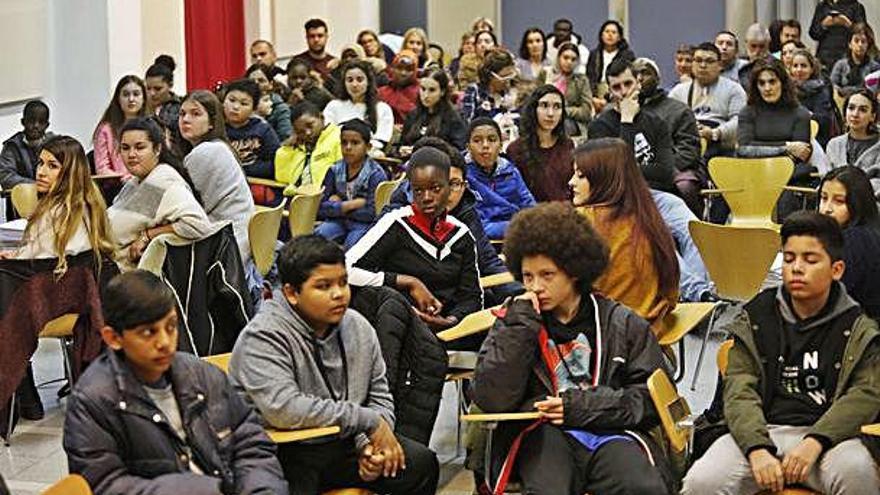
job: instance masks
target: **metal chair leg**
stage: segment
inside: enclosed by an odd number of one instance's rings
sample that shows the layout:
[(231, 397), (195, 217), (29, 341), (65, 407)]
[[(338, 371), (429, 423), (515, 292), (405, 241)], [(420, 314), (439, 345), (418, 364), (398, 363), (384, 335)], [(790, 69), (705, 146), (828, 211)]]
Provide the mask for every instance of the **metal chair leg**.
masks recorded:
[(483, 425), (487, 432), (487, 436), (484, 457), (484, 475), (486, 484), (490, 492), (494, 492), (494, 488), (492, 482), (492, 448), (494, 431), (498, 424), (494, 422), (488, 422)]
[(11, 399), (9, 409), (9, 414), (5, 438), (4, 441), (5, 446), (9, 447), (11, 440), (11, 435), (13, 431), (14, 425), (14, 417), (16, 402), (16, 396), (17, 392), (14, 392)]
[(673, 378), (674, 383), (678, 383), (684, 378), (686, 371), (686, 359), (685, 349), (684, 338), (681, 338), (678, 343), (678, 347), (677, 368), (676, 372)]
[(713, 308), (708, 327), (707, 327), (700, 350), (698, 360), (694, 371), (694, 375), (691, 386), (691, 391), (695, 391), (697, 381), (700, 374), (701, 368), (710, 334), (712, 330), (716, 313), (721, 305), (720, 303)]

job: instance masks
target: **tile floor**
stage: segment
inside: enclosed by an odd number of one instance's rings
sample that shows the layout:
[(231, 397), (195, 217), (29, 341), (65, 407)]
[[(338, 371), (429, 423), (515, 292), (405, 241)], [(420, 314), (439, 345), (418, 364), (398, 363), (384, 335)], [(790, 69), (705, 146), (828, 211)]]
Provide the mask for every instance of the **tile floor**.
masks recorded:
[[(0, 445), (0, 472), (14, 495), (37, 495), (67, 473), (66, 458), (62, 448), (62, 434), (65, 400), (60, 401), (55, 397), (60, 385), (56, 383), (39, 389), (47, 412), (45, 418), (38, 422), (23, 421), (19, 423), (12, 438), (11, 447)], [(473, 478), (471, 473), (463, 468), (463, 450), (456, 453), (456, 395), (454, 386), (447, 384), (430, 448), (437, 452), (442, 466), (440, 495), (471, 495), (473, 488)], [(702, 411), (708, 404), (713, 394), (716, 376), (715, 353), (720, 342), (718, 335), (713, 335), (709, 342), (703, 367), (695, 393), (689, 389), (701, 341), (696, 337), (688, 335), (686, 345), (687, 375), (679, 386), (680, 391), (688, 400), (694, 412)], [(59, 343), (52, 339), (43, 339), (34, 358), (34, 371), (38, 383), (54, 379), (62, 375), (62, 365)]]

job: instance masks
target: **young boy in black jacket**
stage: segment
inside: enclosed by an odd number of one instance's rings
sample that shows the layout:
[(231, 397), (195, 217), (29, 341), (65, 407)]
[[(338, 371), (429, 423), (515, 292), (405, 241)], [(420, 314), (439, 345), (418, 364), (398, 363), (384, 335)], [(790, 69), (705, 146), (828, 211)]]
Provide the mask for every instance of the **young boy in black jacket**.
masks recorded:
[(108, 284), (104, 298), (105, 323), (101, 334), (108, 348), (86, 371), (73, 389), (65, 418), (63, 445), (68, 457), (69, 471), (84, 476), (95, 494), (160, 495), (231, 495), (236, 494), (285, 495), (289, 491), (275, 453), (275, 446), (265, 433), (254, 412), (235, 391), (222, 371), (190, 354), (176, 352), (178, 338), (175, 296), (159, 278), (148, 272), (138, 270), (119, 275)]
[(728, 328), (734, 339), (724, 380), (724, 413), (730, 433), (718, 438), (691, 468), (684, 480), (683, 494), (752, 494), (762, 490), (779, 491), (786, 485), (800, 484), (829, 495), (880, 493), (875, 461), (858, 435), (861, 425), (876, 421), (880, 407), (880, 347), (878, 327), (847, 294), (840, 280), (844, 271), (842, 234), (835, 220), (814, 211), (792, 214), (781, 228), (783, 255), (783, 285), (763, 291), (749, 301)]
[(505, 422), (499, 428), (497, 449), (493, 452), (492, 483), (499, 494), (514, 469), (523, 482), (524, 493), (556, 495), (592, 493), (613, 494), (667, 494), (673, 482), (665, 458), (647, 432), (660, 423), (645, 383), (650, 375), (665, 364), (662, 352), (647, 322), (627, 308), (592, 292), (592, 285), (608, 264), (608, 250), (586, 219), (564, 203), (546, 203), (518, 213), (507, 229), (504, 251), (512, 273), (528, 290), (507, 306), (481, 347), (475, 372), (474, 401), (486, 413), (496, 413), (537, 410), (542, 417), (531, 425), (520, 422)]

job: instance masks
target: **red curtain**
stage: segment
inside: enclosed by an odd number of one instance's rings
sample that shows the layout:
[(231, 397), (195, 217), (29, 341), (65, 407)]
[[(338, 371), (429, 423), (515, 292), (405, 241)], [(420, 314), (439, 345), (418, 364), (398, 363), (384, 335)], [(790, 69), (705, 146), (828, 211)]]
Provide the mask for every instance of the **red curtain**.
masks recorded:
[(242, 77), (245, 67), (244, 9), (243, 0), (185, 0), (185, 35), (187, 82), (188, 90), (203, 89), (212, 89), (218, 81), (228, 81)]

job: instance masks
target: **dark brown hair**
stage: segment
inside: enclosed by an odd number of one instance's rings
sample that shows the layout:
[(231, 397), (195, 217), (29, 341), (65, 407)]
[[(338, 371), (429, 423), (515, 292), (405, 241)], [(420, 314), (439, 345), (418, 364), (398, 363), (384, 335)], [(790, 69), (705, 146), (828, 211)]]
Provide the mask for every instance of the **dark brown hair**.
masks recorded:
[(748, 89), (748, 105), (753, 106), (771, 106), (761, 96), (758, 87), (758, 79), (760, 74), (765, 71), (770, 71), (780, 80), (782, 87), (782, 93), (780, 99), (777, 104), (787, 108), (794, 108), (798, 106), (797, 94), (792, 81), (787, 71), (781, 61), (774, 58), (770, 59), (763, 59), (756, 61), (750, 75)]

